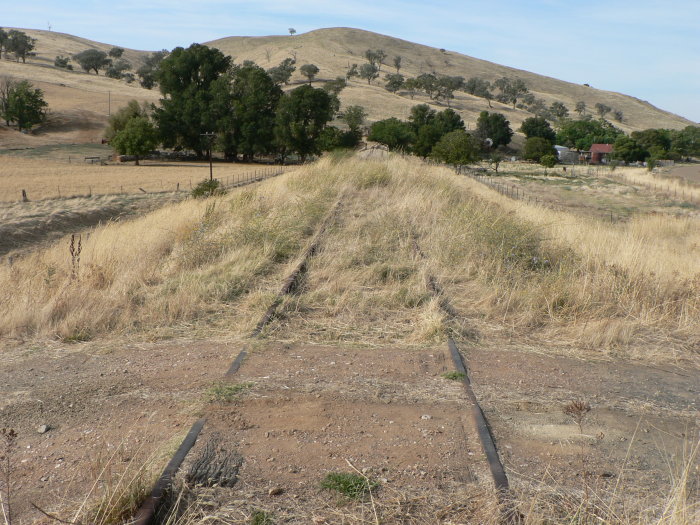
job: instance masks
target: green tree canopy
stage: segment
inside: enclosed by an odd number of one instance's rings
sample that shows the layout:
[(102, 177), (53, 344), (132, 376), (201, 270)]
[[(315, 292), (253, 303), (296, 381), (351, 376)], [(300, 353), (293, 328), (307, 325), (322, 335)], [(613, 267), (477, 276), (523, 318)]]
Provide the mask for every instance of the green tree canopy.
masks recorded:
[(83, 70), (87, 72), (94, 70), (99, 76), (99, 70), (108, 67), (112, 62), (111, 60), (105, 52), (97, 49), (87, 49), (73, 56), (73, 59), (76, 60)]
[(30, 129), (35, 125), (44, 121), (46, 116), (46, 109), (49, 105), (44, 101), (42, 90), (33, 88), (30, 82), (24, 80), (17, 83), (11, 83), (8, 88), (7, 93), (2, 95), (4, 99), (6, 95), (6, 103), (1, 104), (4, 106), (3, 117), (9, 123), (16, 123), (19, 131)]
[(471, 77), (465, 82), (464, 86), (464, 90), (468, 93), (475, 96), (482, 97), (486, 97), (487, 95), (491, 96), (490, 90), (491, 86), (489, 82), (485, 80), (478, 77)]
[(527, 160), (532, 160), (539, 162), (542, 157), (549, 155), (557, 156), (557, 153), (551, 142), (545, 138), (537, 136), (534, 136), (527, 139), (523, 151), (523, 158)]
[(523, 121), (520, 130), (525, 134), (526, 138), (537, 137), (543, 138), (549, 141), (553, 144), (556, 138), (556, 134), (547, 120), (541, 117), (529, 117)]
[(230, 94), (232, 101), (231, 111), (223, 117), (227, 124), (219, 127), (221, 132), (227, 135), (227, 147), (225, 151), (227, 158), (241, 153), (246, 161), (250, 160), (254, 155), (268, 153), (272, 151), (274, 137), (274, 130), (277, 106), (282, 95), (282, 90), (261, 67), (254, 64), (248, 64), (234, 68)]
[(581, 116), (586, 113), (586, 104), (584, 101), (580, 101), (576, 103), (575, 107), (575, 111)]
[(426, 104), (420, 104), (412, 106), (410, 113), (408, 120), (416, 134), (421, 127), (431, 124), (437, 113), (436, 111), (432, 109)]
[(357, 105), (351, 105), (344, 109), (341, 119), (347, 124), (351, 131), (359, 133), (364, 123), (365, 119), (368, 115), (364, 107)]
[(635, 139), (622, 134), (615, 142), (613, 147), (612, 158), (629, 162), (643, 161), (650, 156), (650, 152), (635, 140)]
[(111, 141), (114, 136), (125, 127), (129, 120), (136, 117), (147, 117), (149, 112), (149, 108), (147, 103), (139, 104), (138, 100), (131, 100), (123, 107), (118, 110), (109, 117), (108, 124), (104, 136), (107, 141)]
[(124, 49), (120, 47), (112, 47), (108, 53), (111, 58), (115, 58), (116, 59), (121, 58), (124, 52)]
[(404, 84), (405, 80), (402, 74), (394, 73), (390, 73), (386, 75), (385, 80), (386, 80), (385, 89), (390, 92), (395, 93), (401, 89)]
[(483, 142), (490, 138), (493, 148), (510, 143), (513, 133), (510, 127), (510, 124), (503, 114), (497, 113), (490, 113), (483, 110), (477, 120), (476, 137)]
[(610, 112), (612, 108), (602, 103), (596, 103), (595, 106), (596, 111), (601, 118), (604, 118), (606, 114)]
[(231, 111), (230, 80), (225, 74), (231, 69), (231, 59), (218, 50), (199, 44), (193, 44), (188, 48), (177, 47), (161, 62), (157, 78), (163, 97), (153, 115), (165, 147), (186, 148), (193, 150), (201, 158), (208, 145), (208, 141), (202, 134), (219, 131), (226, 117)]
[(118, 59), (112, 62), (107, 68), (105, 72), (105, 76), (116, 79), (120, 79), (125, 76), (125, 72), (129, 71), (132, 67), (130, 63), (123, 59)]
[(294, 58), (285, 58), (279, 65), (272, 68), (267, 71), (273, 81), (274, 82), (279, 85), (287, 85), (296, 68), (295, 64), (296, 62)]
[(305, 64), (300, 67), (300, 73), (304, 76), (309, 80), (309, 84), (311, 84), (315, 77), (319, 73), (319, 69), (316, 65), (312, 64)]
[(670, 132), (671, 140), (671, 150), (674, 155), (680, 156), (700, 156), (700, 126), (688, 126), (682, 130), (673, 130)]
[(161, 50), (150, 54), (145, 60), (145, 63), (137, 69), (136, 73), (140, 80), (140, 85), (147, 89), (151, 89), (156, 85), (161, 62), (164, 58), (168, 56), (169, 51), (165, 50)]
[(371, 127), (368, 139), (386, 145), (391, 150), (409, 150), (410, 144), (414, 141), (416, 137), (412, 128), (409, 124), (392, 117), (391, 118), (375, 122)]
[(434, 147), (431, 154), (431, 158), (453, 165), (466, 165), (479, 159), (479, 147), (471, 135), (462, 130), (455, 130), (443, 136), (440, 140)]
[(528, 93), (528, 89), (524, 81), (518, 78), (513, 78), (503, 77), (496, 80), (493, 85), (501, 91), (497, 98), (500, 102), (507, 103), (512, 103), (514, 108), (516, 106), (518, 98)]
[(640, 146), (646, 150), (653, 156), (658, 159), (666, 157), (671, 149), (671, 134), (670, 130), (664, 129), (648, 129), (641, 131), (633, 131), (631, 134), (631, 138), (635, 140)]
[(123, 129), (116, 134), (111, 141), (110, 144), (119, 154), (135, 156), (135, 164), (139, 166), (139, 158), (149, 153), (155, 149), (158, 144), (158, 135), (156, 129), (147, 117), (143, 116), (135, 116), (127, 121)]
[(5, 45), (6, 51), (14, 54), (18, 63), (20, 59), (25, 63), (27, 57), (34, 55), (33, 51), (36, 43), (36, 39), (30, 37), (24, 32), (16, 30), (10, 30), (7, 34)]
[(322, 131), (326, 125), (334, 116), (334, 108), (331, 96), (323, 90), (314, 88), (309, 85), (305, 85), (291, 91), (280, 98), (277, 110), (275, 132), (276, 142), (283, 157), (292, 152), (298, 153), (303, 162), (309, 155), (319, 153), (320, 149), (318, 141)]
[(587, 120), (567, 120), (560, 124), (556, 139), (556, 143), (572, 148), (585, 151), (590, 150), (592, 143), (601, 143), (610, 144), (614, 143), (616, 139), (624, 133), (605, 120)]
[(379, 77), (379, 69), (375, 64), (371, 63), (365, 63), (360, 66), (359, 71), (359, 76), (367, 81), (370, 85), (372, 81)]
[(558, 119), (566, 118), (569, 114), (568, 108), (561, 102), (555, 101), (550, 105), (549, 111), (552, 115)]
[(327, 81), (322, 85), (322, 89), (331, 94), (337, 97), (342, 91), (347, 86), (346, 79), (342, 77), (337, 77), (333, 80)]

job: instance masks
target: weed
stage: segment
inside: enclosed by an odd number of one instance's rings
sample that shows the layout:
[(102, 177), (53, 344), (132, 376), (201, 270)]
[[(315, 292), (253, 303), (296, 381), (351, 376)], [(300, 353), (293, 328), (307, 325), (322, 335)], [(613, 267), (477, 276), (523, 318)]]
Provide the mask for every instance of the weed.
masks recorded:
[(585, 417), (587, 413), (591, 410), (591, 406), (586, 402), (582, 400), (574, 400), (563, 407), (563, 412), (570, 417), (575, 421), (579, 428), (579, 431), (582, 435), (582, 424)]
[(251, 516), (250, 525), (274, 525), (273, 514), (262, 510), (255, 510)]
[(457, 371), (450, 371), (445, 373), (444, 374), (443, 372), (442, 377), (446, 379), (456, 381), (460, 381), (464, 380), (466, 376), (465, 373)]
[(80, 328), (76, 330), (65, 336), (61, 338), (62, 342), (67, 343), (77, 343), (90, 341), (93, 338), (89, 330)]
[(71, 279), (77, 279), (79, 274), (80, 257), (82, 250), (82, 239), (81, 235), (78, 236), (76, 245), (76, 235), (72, 233), (69, 247), (69, 251), (71, 256)]
[(360, 475), (351, 473), (341, 472), (329, 472), (321, 483), (321, 488), (338, 492), (348, 498), (358, 500), (363, 498), (370, 493), (370, 491), (378, 486), (378, 483), (370, 480)]
[(241, 383), (233, 384), (222, 382), (217, 382), (206, 391), (206, 397), (210, 402), (229, 403), (233, 401), (239, 394), (252, 387), (254, 383)]
[(2, 512), (3, 518), (6, 525), (12, 525), (12, 511), (11, 507), (12, 489), (13, 484), (12, 477), (14, 470), (13, 458), (14, 452), (17, 447), (17, 434), (15, 430), (11, 428), (2, 428), (0, 431), (0, 512)]

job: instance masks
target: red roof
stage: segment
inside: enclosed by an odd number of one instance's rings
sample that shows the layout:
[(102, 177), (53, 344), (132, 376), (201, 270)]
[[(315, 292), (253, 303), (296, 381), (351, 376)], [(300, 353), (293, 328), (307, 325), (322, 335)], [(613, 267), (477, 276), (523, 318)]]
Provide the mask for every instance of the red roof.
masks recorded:
[(592, 144), (591, 149), (591, 153), (611, 153), (613, 150), (613, 145), (611, 144)]

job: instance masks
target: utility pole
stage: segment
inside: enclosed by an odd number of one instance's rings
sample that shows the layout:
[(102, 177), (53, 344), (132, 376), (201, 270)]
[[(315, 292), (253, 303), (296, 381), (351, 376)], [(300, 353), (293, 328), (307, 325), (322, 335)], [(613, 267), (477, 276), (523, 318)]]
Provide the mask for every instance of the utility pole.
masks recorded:
[(208, 150), (209, 163), (210, 171), (210, 181), (214, 180), (213, 179), (213, 175), (212, 154), (212, 145), (215, 134), (216, 133), (210, 132), (208, 133), (204, 133), (199, 135), (209, 139)]

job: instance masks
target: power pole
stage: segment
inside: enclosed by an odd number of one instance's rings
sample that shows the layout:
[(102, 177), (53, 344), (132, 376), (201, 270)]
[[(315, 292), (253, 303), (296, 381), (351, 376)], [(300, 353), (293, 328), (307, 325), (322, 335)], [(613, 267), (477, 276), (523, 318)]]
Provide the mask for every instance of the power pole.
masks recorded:
[(212, 154), (212, 145), (215, 134), (216, 133), (210, 132), (208, 133), (204, 133), (199, 135), (209, 139), (208, 150), (209, 163), (210, 171), (210, 181), (214, 180), (213, 179), (213, 175)]

